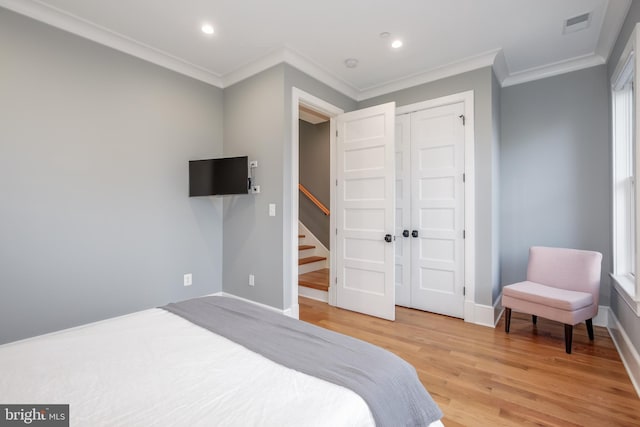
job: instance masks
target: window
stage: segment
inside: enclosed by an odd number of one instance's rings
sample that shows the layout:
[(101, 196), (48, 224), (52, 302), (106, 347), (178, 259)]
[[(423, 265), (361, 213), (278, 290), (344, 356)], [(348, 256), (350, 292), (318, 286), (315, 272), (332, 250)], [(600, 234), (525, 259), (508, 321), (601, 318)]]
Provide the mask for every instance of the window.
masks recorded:
[(640, 286), (636, 272), (638, 240), (636, 210), (636, 202), (638, 198), (638, 190), (636, 184), (637, 169), (636, 156), (637, 113), (636, 102), (638, 92), (635, 84), (638, 80), (639, 62), (636, 54), (637, 38), (640, 33), (636, 28), (621, 56), (612, 78), (612, 158), (613, 230), (614, 270), (612, 275), (617, 290), (633, 308), (636, 313), (640, 313)]

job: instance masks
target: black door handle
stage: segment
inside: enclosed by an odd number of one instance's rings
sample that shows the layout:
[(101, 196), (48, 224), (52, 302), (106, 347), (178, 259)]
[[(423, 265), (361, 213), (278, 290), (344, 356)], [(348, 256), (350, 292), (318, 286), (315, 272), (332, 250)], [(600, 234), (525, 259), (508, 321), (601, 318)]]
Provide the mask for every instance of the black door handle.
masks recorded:
[(392, 242), (392, 235), (388, 234), (386, 234), (384, 240), (387, 242)]
[(408, 238), (410, 234), (409, 230), (404, 230), (402, 234), (406, 239), (407, 236)]
[(413, 236), (411, 237), (417, 238), (418, 236), (418, 230), (413, 230), (411, 234)]

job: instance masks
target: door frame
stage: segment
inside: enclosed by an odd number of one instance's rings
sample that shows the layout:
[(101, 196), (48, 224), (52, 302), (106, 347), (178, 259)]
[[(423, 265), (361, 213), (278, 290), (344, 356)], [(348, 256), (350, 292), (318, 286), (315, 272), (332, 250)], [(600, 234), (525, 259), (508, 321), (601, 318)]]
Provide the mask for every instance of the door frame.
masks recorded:
[[(330, 179), (332, 184), (335, 180), (336, 131), (335, 116), (344, 113), (344, 110), (293, 86), (291, 109), (291, 146), (290, 205), (289, 217), (291, 221), (289, 225), (290, 242), (285, 247), (285, 264), (291, 266), (284, 273), (285, 283), (290, 282), (291, 306), (290, 316), (299, 317), (297, 275), (298, 234), (299, 168), (299, 104), (327, 115), (330, 119)], [(466, 124), (465, 129), (465, 228), (466, 232), (465, 247), (465, 283), (464, 318), (465, 322), (475, 322), (475, 172), (474, 91), (471, 90), (395, 108), (398, 115), (459, 102), (464, 102)], [(330, 236), (330, 284), (335, 282), (335, 236), (332, 232)], [(335, 185), (330, 185), (330, 211), (335, 212)], [(335, 286), (329, 286), (329, 305), (336, 305)], [(330, 230), (335, 230), (335, 213), (330, 216)]]
[[(298, 271), (297, 267), (298, 251), (298, 214), (299, 192), (298, 188), (299, 182), (299, 106), (301, 105), (330, 117), (330, 183), (335, 182), (335, 165), (336, 127), (335, 116), (344, 113), (344, 110), (329, 103), (296, 87), (292, 87), (291, 118), (291, 143), (290, 210), (289, 214), (291, 219), (290, 228), (290, 240), (287, 245), (289, 249), (285, 255), (289, 260), (290, 269), (284, 272), (284, 276), (290, 284), (291, 302), (291, 316), (299, 318), (298, 291)], [(335, 235), (330, 232), (330, 284), (335, 283)], [(330, 230), (335, 230), (335, 185), (330, 185)], [(331, 306), (336, 304), (335, 286), (329, 286), (328, 302)]]
[(466, 232), (464, 247), (465, 258), (464, 267), (464, 285), (465, 289), (464, 302), (464, 321), (469, 322), (475, 322), (475, 190), (475, 152), (474, 111), (474, 91), (472, 90), (398, 107), (395, 115), (405, 114), (427, 109), (463, 102), (464, 106), (465, 125), (464, 129), (465, 135), (465, 160), (464, 171), (465, 175), (464, 218), (464, 228)]

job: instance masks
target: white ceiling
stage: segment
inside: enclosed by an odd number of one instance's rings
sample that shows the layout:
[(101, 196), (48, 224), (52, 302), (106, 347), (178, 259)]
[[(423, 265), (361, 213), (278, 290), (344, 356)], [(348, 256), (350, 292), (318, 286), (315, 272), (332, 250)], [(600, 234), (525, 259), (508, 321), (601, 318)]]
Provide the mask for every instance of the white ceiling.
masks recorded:
[[(225, 87), (277, 63), (285, 61), (357, 100), (492, 64), (502, 85), (510, 85), (606, 62), (630, 5), (630, 0), (254, 0), (0, 0), (1, 6), (221, 87)], [(563, 36), (563, 20), (586, 12), (592, 12), (590, 28)], [(199, 30), (203, 22), (210, 22), (215, 28), (214, 36), (206, 36)], [(359, 66), (354, 69), (345, 68), (344, 60), (351, 57), (359, 59)], [(404, 46), (396, 51), (388, 46), (394, 37), (402, 38)], [(392, 33), (391, 39), (381, 39), (380, 32)]]

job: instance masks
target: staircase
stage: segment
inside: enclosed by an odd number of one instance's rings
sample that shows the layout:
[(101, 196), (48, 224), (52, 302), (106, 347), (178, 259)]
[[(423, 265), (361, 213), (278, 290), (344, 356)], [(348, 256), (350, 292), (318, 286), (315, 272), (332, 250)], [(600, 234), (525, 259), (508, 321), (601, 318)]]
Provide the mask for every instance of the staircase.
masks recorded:
[(299, 295), (326, 302), (328, 301), (329, 278), (330, 274), (327, 257), (325, 253), (326, 249), (318, 247), (313, 236), (308, 234), (308, 230), (304, 230), (304, 234), (298, 234), (299, 244), (298, 273), (299, 273)]

